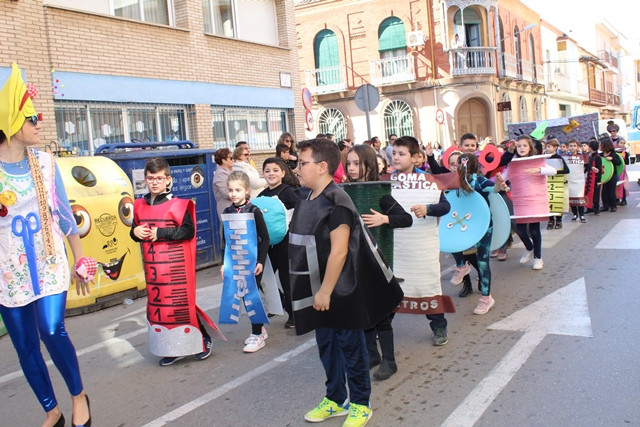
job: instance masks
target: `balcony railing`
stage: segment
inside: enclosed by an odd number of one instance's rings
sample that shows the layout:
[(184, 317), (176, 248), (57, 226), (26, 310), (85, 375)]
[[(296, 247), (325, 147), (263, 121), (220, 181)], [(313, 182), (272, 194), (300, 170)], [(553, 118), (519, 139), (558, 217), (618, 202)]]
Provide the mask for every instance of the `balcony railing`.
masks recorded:
[(575, 95), (586, 98), (589, 96), (589, 91), (587, 83), (585, 81), (572, 78), (562, 73), (557, 72), (550, 79), (550, 83), (552, 83), (552, 89), (555, 85), (555, 89), (561, 92), (569, 93)]
[(514, 55), (506, 53), (502, 53), (502, 63), (503, 69), (500, 74), (500, 77), (505, 77), (540, 84), (544, 84), (544, 69), (541, 65), (535, 64), (528, 60), (521, 59), (519, 62)]
[(607, 99), (607, 105), (618, 106), (620, 106), (620, 96), (612, 93), (606, 93)]
[(596, 103), (602, 105), (606, 105), (607, 99), (606, 94), (605, 92), (592, 87), (590, 87), (589, 90), (589, 99), (592, 103)]
[(496, 70), (495, 65), (495, 48), (489, 47), (476, 47), (472, 48), (459, 48), (449, 50), (449, 57), (451, 73), (454, 76), (474, 74), (495, 74)]
[(307, 87), (312, 94), (322, 94), (339, 92), (346, 90), (345, 66), (335, 66), (305, 71), (306, 81)]
[(402, 56), (370, 61), (370, 74), (372, 85), (385, 85), (402, 83), (416, 81), (414, 62), (414, 57), (411, 55)]
[(605, 50), (601, 50), (598, 55), (600, 59), (606, 62), (610, 65), (615, 68), (618, 68), (618, 59), (613, 52), (612, 52)]
[(501, 73), (501, 77), (518, 78), (519, 73), (518, 70), (518, 65), (515, 56), (503, 52), (502, 57), (502, 61), (503, 69)]

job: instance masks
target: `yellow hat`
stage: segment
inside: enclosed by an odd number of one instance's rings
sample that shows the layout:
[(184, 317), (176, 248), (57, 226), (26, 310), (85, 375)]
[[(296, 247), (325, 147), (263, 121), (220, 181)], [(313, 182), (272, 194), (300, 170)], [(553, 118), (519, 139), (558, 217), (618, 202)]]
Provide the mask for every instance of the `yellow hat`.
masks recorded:
[(4, 133), (9, 144), (10, 137), (20, 131), (27, 117), (37, 115), (32, 99), (35, 95), (35, 88), (29, 87), (23, 80), (21, 71), (15, 61), (12, 65), (12, 71), (9, 78), (0, 91), (0, 128)]

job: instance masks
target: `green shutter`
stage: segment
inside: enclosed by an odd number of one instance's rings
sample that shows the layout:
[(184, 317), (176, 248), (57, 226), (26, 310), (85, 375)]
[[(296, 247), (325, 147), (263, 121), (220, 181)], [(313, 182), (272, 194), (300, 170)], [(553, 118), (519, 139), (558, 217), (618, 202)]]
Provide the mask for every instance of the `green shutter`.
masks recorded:
[(379, 27), (379, 51), (385, 51), (406, 48), (406, 40), (404, 24), (398, 17), (391, 17), (384, 20)]
[(315, 62), (316, 68), (324, 68), (338, 66), (340, 65), (339, 61), (337, 37), (336, 37), (335, 33), (330, 30), (321, 30), (316, 36), (314, 42)]

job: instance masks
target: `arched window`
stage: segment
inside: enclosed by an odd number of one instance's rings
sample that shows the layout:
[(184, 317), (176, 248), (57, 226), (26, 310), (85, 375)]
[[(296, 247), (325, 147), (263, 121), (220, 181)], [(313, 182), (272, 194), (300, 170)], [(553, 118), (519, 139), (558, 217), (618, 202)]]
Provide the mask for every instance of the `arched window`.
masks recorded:
[(530, 34), (529, 37), (529, 42), (530, 56), (532, 71), (533, 80), (534, 82), (538, 80), (538, 77), (542, 78), (542, 76), (537, 76), (536, 64), (535, 51), (535, 46), (534, 39), (532, 34)]
[(455, 33), (459, 35), (459, 38), (466, 47), (478, 47), (482, 45), (481, 32), (482, 19), (472, 7), (466, 7), (462, 13), (459, 9), (455, 14), (453, 19), (454, 25)]
[(534, 101), (534, 119), (535, 121), (539, 121), (542, 120), (541, 103), (539, 98), (535, 98)]
[(392, 16), (383, 20), (379, 27), (378, 33), (379, 49), (382, 58), (401, 56), (406, 55), (406, 39), (404, 23), (401, 19)]
[(413, 126), (413, 114), (411, 108), (406, 102), (399, 100), (394, 100), (385, 107), (383, 116), (385, 129), (385, 135), (395, 134), (399, 136), (413, 136), (414, 131)]
[[(513, 121), (512, 116), (512, 112), (513, 111), (509, 110), (507, 111), (503, 111), (502, 113), (503, 129), (506, 135), (508, 132), (508, 127), (507, 125)], [(507, 93), (503, 93), (502, 98), (502, 102), (510, 102), (510, 98), (508, 94)]]
[(330, 133), (335, 136), (336, 142), (346, 138), (346, 124), (344, 116), (339, 109), (329, 108), (326, 109), (320, 114), (318, 122), (319, 129), (319, 133), (326, 134)]
[(519, 121), (521, 122), (525, 122), (529, 121), (528, 107), (527, 102), (524, 96), (521, 96), (519, 100)]
[(522, 63), (522, 53), (521, 46), (520, 31), (517, 25), (514, 28), (514, 49), (516, 58), (517, 74), (518, 79), (522, 79), (523, 72)]
[(339, 66), (340, 64), (339, 58), (337, 37), (333, 31), (326, 29), (321, 31), (314, 37), (314, 42), (315, 65), (317, 70), (316, 75), (316, 83), (318, 87), (339, 84), (341, 75)]
[(500, 45), (502, 54), (500, 58), (499, 58), (501, 65), (501, 71), (504, 72), (506, 71), (505, 56), (506, 52), (505, 47), (505, 39), (504, 28), (503, 23), (501, 17), (498, 18)]

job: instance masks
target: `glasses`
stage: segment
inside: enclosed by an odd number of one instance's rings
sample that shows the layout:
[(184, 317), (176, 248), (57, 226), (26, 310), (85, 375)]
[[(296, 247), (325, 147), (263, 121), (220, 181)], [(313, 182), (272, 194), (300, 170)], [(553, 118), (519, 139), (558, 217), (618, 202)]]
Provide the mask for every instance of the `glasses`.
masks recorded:
[(147, 176), (145, 178), (147, 182), (152, 183), (156, 182), (159, 183), (165, 181), (165, 180), (167, 177), (166, 176), (158, 177)]
[(26, 120), (31, 121), (31, 123), (35, 126), (37, 126), (40, 121), (43, 121), (43, 117), (42, 113), (38, 113), (37, 115), (31, 116), (26, 117)]
[(284, 142), (288, 142), (292, 143), (295, 142), (291, 139), (285, 139)]

